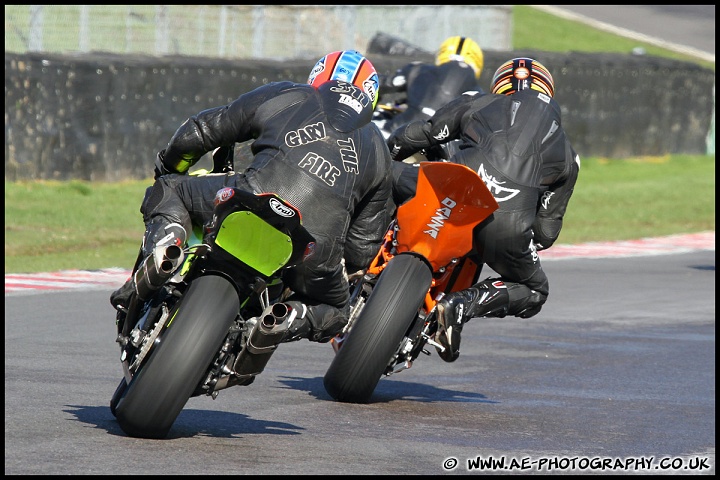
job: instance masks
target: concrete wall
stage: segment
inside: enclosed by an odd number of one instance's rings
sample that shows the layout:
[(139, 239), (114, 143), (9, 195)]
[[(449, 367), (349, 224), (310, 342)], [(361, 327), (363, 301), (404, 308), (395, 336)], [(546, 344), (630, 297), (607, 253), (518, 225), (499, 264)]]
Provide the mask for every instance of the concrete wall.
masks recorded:
[[(64, 55), (43, 53), (5, 54), (5, 180), (43, 179), (115, 181), (151, 177), (156, 152), (165, 146), (177, 127), (189, 116), (207, 108), (223, 104), (264, 83), (279, 80), (305, 81), (314, 61), (229, 60), (187, 57), (93, 54)], [(556, 81), (556, 97), (563, 110), (563, 124), (580, 156), (624, 157), (681, 153), (705, 154), (714, 110), (714, 72), (694, 64), (654, 57), (607, 54), (555, 53), (527, 51), (486, 51), (481, 83), (487, 90), (495, 68), (508, 58), (530, 55), (548, 66)], [(411, 60), (432, 60), (432, 54), (416, 51), (412, 56), (384, 53), (383, 46), (371, 45), (367, 54), (380, 73), (390, 73)]]

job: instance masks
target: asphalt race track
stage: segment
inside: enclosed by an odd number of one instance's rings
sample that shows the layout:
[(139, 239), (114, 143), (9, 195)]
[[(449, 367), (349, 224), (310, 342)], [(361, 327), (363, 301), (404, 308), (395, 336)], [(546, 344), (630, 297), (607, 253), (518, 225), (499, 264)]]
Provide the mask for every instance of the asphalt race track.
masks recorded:
[[(129, 438), (121, 431), (109, 409), (109, 400), (122, 374), (109, 295), (114, 286), (92, 284), (77, 288), (8, 294), (7, 276), (5, 303), (5, 475), (107, 475), (111, 474), (196, 475), (485, 474), (715, 474), (715, 247), (705, 249), (615, 258), (560, 258), (543, 263), (551, 282), (551, 297), (541, 313), (530, 319), (475, 319), (464, 329), (461, 356), (455, 364), (446, 364), (435, 354), (418, 360), (411, 369), (382, 380), (368, 405), (334, 403), (325, 392), (321, 380), (333, 354), (331, 346), (304, 341), (283, 345), (253, 385), (223, 390), (217, 399), (191, 398), (165, 441)], [(707, 6), (566, 6), (605, 23), (626, 17), (632, 24), (617, 24), (651, 36), (655, 27), (668, 40), (714, 53), (714, 14), (680, 23), (676, 11), (659, 19), (665, 8), (700, 10)], [(633, 14), (640, 7), (653, 9), (653, 15)], [(712, 27), (712, 37), (702, 33)]]
[(253, 385), (223, 390), (216, 400), (201, 396), (190, 400), (165, 441), (127, 438), (109, 411), (109, 400), (121, 376), (108, 289), (5, 296), (5, 474), (19, 474), (399, 474), (491, 473), (473, 462), (480, 458), (507, 462), (492, 473), (715, 474), (715, 249), (654, 256), (546, 261), (544, 266), (551, 280), (551, 298), (541, 313), (532, 319), (475, 319), (465, 327), (459, 361), (447, 365), (435, 354), (419, 359), (412, 368), (381, 380), (370, 405), (334, 403), (323, 389), (322, 378), (333, 354), (331, 346), (304, 341), (283, 345)]

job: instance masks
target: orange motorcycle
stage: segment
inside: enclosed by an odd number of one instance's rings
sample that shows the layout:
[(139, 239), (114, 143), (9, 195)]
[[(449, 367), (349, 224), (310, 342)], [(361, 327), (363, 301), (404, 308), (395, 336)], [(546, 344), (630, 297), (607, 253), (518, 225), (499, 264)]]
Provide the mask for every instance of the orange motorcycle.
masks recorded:
[(332, 340), (336, 355), (324, 377), (324, 387), (336, 401), (367, 404), (381, 378), (411, 367), (420, 353), (430, 355), (426, 345), (443, 348), (433, 339), (438, 327), (435, 310), (436, 303), (447, 293), (465, 289), (477, 281), (483, 265), (473, 262), (469, 256), (473, 248), (472, 229), (491, 215), (499, 206), (478, 174), (464, 165), (442, 162), (420, 162), (415, 196), (397, 208), (396, 217), (386, 234), (380, 250), (364, 274), (351, 281), (352, 294), (349, 321), (344, 331)]

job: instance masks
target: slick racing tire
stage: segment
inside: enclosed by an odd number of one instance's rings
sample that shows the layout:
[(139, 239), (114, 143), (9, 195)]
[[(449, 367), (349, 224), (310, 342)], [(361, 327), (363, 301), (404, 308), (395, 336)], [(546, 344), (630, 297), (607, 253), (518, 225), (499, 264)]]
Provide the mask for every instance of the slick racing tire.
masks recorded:
[(131, 437), (162, 439), (166, 437), (173, 424), (195, 389), (206, 373), (214, 357), (219, 350), (239, 310), (239, 300), (234, 286), (225, 278), (213, 274), (195, 279), (188, 289), (175, 315), (170, 320), (167, 328), (159, 338), (159, 344), (154, 347), (145, 365), (134, 375), (115, 405), (116, 418), (122, 430)]
[(126, 378), (122, 378), (111, 399), (110, 406), (111, 412), (113, 416), (117, 417), (116, 407), (119, 400), (121, 398), (127, 387), (127, 383), (125, 379)]
[(335, 400), (350, 403), (368, 403), (379, 381), (409, 328), (416, 317), (432, 282), (432, 271), (425, 261), (411, 254), (401, 254), (392, 258), (381, 274), (363, 309), (344, 340), (324, 377), (324, 385), (326, 390)]

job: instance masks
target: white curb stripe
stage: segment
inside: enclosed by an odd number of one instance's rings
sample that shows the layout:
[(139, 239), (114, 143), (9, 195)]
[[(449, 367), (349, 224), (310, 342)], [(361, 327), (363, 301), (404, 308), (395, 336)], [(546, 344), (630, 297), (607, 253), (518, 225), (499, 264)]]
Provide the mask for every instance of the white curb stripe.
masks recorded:
[[(690, 252), (700, 250), (715, 250), (715, 231), (684, 235), (680, 235), (615, 242), (593, 242), (575, 245), (557, 244), (547, 250), (538, 252), (542, 261), (546, 261), (585, 258), (606, 258), (659, 255)], [(131, 271), (119, 268), (110, 268), (94, 271), (67, 271), (25, 274), (5, 274), (5, 294), (38, 293), (50, 291), (106, 289), (110, 290), (118, 288), (129, 278)]]

